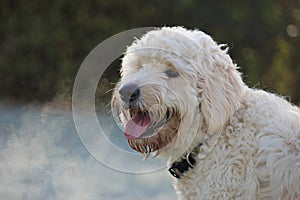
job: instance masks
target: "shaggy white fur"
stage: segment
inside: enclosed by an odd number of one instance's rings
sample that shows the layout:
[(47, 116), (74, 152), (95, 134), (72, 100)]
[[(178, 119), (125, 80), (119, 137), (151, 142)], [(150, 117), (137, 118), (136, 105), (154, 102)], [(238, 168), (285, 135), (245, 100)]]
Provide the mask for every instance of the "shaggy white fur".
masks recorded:
[[(300, 111), (298, 107), (292, 105), (283, 98), (261, 90), (251, 89), (244, 84), (235, 64), (231, 60), (224, 45), (219, 45), (209, 36), (198, 30), (192, 31), (179, 27), (165, 27), (148, 33), (128, 47), (122, 62), (121, 79), (115, 90), (112, 102), (115, 113), (124, 126), (137, 115), (145, 119), (150, 118), (154, 132), (146, 137), (128, 139), (131, 146), (135, 149), (147, 155), (152, 152), (156, 152), (161, 157), (169, 160), (169, 164), (191, 151), (202, 142), (200, 153), (195, 156), (196, 164), (179, 179), (174, 179), (174, 184), (180, 199), (294, 199), (300, 199)], [(125, 101), (120, 96), (120, 90), (129, 84), (135, 84), (139, 91), (139, 95), (134, 105), (128, 108)], [(155, 126), (160, 121), (164, 122), (164, 126)]]

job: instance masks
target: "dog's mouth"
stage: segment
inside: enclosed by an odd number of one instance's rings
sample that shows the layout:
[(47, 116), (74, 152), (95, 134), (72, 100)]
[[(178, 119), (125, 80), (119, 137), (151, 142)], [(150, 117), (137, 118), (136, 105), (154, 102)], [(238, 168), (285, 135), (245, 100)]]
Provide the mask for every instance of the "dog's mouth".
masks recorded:
[(140, 137), (144, 134), (151, 124), (151, 120), (149, 116), (146, 112), (142, 112), (140, 111), (138, 112), (132, 116), (132, 111), (131, 114), (132, 118), (126, 123), (124, 131), (124, 134), (127, 139), (136, 139)]
[(163, 118), (161, 119), (157, 122), (152, 121), (147, 111), (141, 111), (134, 109), (132, 109), (128, 112), (130, 112), (131, 119), (128, 120), (125, 126), (124, 133), (124, 134), (127, 139), (131, 139), (134, 140), (139, 138), (143, 138), (150, 137), (154, 134), (155, 134), (155, 130), (159, 129), (161, 127), (169, 120), (170, 114), (169, 110), (167, 110)]
[(179, 118), (172, 115), (168, 108), (164, 115), (160, 120), (156, 121), (152, 118), (151, 120), (150, 114), (146, 111), (142, 111), (134, 109), (129, 111), (131, 118), (126, 123), (124, 131), (124, 135), (127, 139), (130, 146), (135, 150), (139, 152), (144, 153), (147, 157), (152, 152), (157, 151), (164, 147), (168, 144), (173, 140), (177, 133), (178, 128), (177, 126), (180, 122)]

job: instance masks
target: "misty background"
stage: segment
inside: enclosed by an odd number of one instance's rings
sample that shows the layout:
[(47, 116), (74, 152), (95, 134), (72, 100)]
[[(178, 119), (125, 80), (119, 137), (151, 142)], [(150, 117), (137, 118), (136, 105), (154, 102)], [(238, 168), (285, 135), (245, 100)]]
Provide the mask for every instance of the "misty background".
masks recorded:
[[(86, 1), (78, 0), (50, 1), (0, 0), (0, 169), (0, 197), (5, 200), (26, 199), (73, 199), (83, 200), (90, 199), (159, 199), (164, 200), (176, 198), (175, 191), (172, 187), (172, 178), (168, 173), (166, 168), (155, 172), (139, 175), (122, 173), (103, 165), (88, 152), (80, 140), (74, 125), (71, 106), (72, 89), (76, 74), (83, 60), (94, 47), (110, 36), (129, 29), (140, 27), (157, 27), (178, 25), (193, 29), (197, 28), (211, 35), (217, 42), (229, 44), (229, 52), (235, 63), (240, 66), (244, 81), (250, 86), (278, 93), (299, 106), (300, 99), (300, 31), (300, 0), (258, 1), (201, 1), (192, 0), (138, 1), (104, 0)], [(114, 126), (114, 120), (109, 121), (111, 90), (119, 78), (119, 70), (120, 61), (116, 59), (104, 73), (98, 85), (96, 96), (96, 107), (100, 123), (105, 119), (106, 126)], [(115, 129), (110, 129), (109, 133), (112, 137), (112, 142), (127, 148), (122, 135)], [(123, 166), (121, 160), (116, 160), (117, 165)], [(115, 152), (109, 152), (113, 158)]]

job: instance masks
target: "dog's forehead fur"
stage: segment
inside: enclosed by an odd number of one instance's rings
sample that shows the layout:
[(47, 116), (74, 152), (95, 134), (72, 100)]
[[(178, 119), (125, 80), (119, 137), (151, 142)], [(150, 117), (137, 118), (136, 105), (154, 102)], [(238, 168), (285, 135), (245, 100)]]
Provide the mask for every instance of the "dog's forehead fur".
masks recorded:
[(178, 27), (168, 28), (170, 27), (165, 27), (157, 30), (151, 31), (146, 34), (140, 39), (136, 39), (127, 49), (124, 57), (122, 63), (122, 74), (132, 73), (131, 72), (134, 64), (137, 67), (145, 63), (153, 63), (158, 62), (166, 64), (174, 67), (178, 70), (192, 70), (199, 69), (199, 67), (196, 63), (197, 60), (203, 60), (202, 57), (207, 53), (215, 48), (214, 51), (220, 50), (218, 46), (211, 38), (211, 37), (200, 31), (188, 31), (184, 28)]

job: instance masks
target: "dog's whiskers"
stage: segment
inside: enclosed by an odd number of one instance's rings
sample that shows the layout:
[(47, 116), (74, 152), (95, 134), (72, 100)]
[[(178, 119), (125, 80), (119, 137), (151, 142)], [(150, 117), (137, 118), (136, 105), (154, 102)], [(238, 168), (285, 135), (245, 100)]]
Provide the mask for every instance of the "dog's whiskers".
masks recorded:
[(146, 151), (144, 153), (144, 159), (147, 159), (151, 153), (152, 150), (151, 150), (150, 146), (146, 144), (145, 147)]

